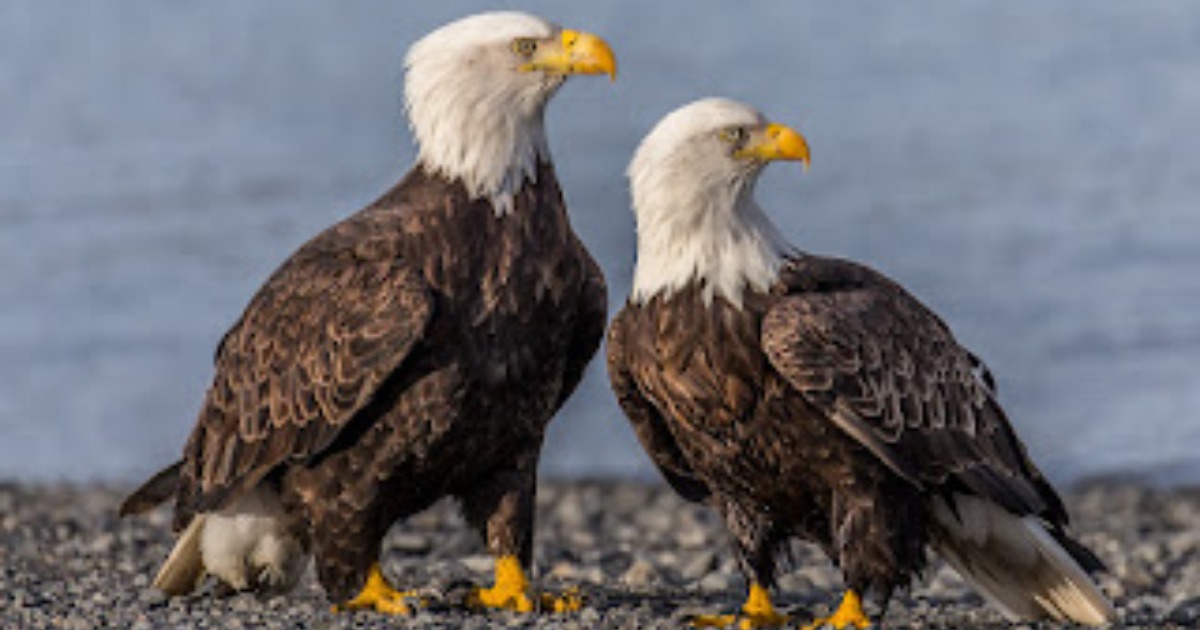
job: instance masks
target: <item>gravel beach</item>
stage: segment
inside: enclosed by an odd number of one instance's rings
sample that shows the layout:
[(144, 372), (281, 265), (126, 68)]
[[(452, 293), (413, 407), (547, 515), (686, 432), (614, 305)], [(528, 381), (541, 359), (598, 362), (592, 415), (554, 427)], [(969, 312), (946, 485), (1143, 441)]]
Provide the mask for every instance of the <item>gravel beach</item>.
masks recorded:
[[(299, 588), (289, 596), (262, 599), (249, 595), (218, 597), (209, 592), (189, 599), (166, 600), (147, 585), (170, 546), (169, 511), (162, 508), (146, 518), (121, 520), (114, 513), (125, 489), (108, 486), (59, 486), (0, 483), (0, 628), (134, 628), (477, 628), (500, 627), (575, 628), (676, 628), (697, 612), (732, 611), (740, 605), (744, 589), (716, 519), (706, 509), (684, 504), (665, 487), (631, 482), (546, 482), (540, 487), (536, 558), (539, 584), (554, 591), (577, 584), (585, 598), (583, 611), (564, 615), (471, 614), (457, 606), (470, 584), (488, 582), (492, 565), (476, 535), (465, 527), (453, 504), (444, 502), (394, 528), (385, 542), (384, 570), (402, 588), (421, 587), (429, 605), (410, 618), (390, 618), (371, 613), (332, 614), (310, 570)], [(1109, 566), (1111, 573), (1100, 578), (1105, 589), (1116, 600), (1124, 628), (1200, 628), (1200, 489), (1157, 490), (1125, 481), (1089, 482), (1067, 494), (1079, 535)], [(885, 628), (1054, 628), (1055, 624), (1011, 625), (983, 604), (953, 573), (938, 563), (912, 593), (898, 595), (888, 612)], [(807, 546), (796, 547), (796, 567), (782, 578), (776, 603), (802, 621), (827, 611), (841, 587), (836, 572), (823, 557)]]

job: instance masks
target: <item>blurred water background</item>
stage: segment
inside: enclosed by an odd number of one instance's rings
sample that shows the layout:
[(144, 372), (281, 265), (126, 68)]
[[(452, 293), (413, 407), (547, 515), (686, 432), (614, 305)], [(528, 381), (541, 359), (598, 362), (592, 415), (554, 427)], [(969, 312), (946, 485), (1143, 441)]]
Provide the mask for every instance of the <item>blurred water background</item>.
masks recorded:
[[(1135, 474), (1166, 482), (1200, 481), (1200, 19), (1200, 3), (1111, 1), (746, 3), (692, 0), (563, 2), (242, 1), (79, 3), (30, 0), (0, 4), (0, 478), (133, 480), (177, 456), (209, 380), (213, 346), (267, 274), (303, 240), (376, 197), (406, 171), (414, 155), (400, 105), (401, 58), (409, 43), (440, 23), (486, 8), (516, 6), (607, 37), (619, 56), (619, 81), (574, 80), (559, 94), (548, 115), (551, 143), (576, 227), (605, 268), (614, 311), (627, 295), (633, 260), (633, 225), (622, 171), (636, 143), (660, 116), (684, 102), (706, 95), (736, 96), (803, 130), (814, 149), (812, 170), (774, 166), (760, 185), (760, 199), (795, 243), (810, 251), (854, 257), (892, 274), (945, 317), (963, 341), (988, 360), (1000, 382), (1001, 397), (1036, 460), (1060, 483), (1098, 474)], [(653, 474), (610, 394), (600, 360), (550, 431), (542, 468), (549, 475)]]

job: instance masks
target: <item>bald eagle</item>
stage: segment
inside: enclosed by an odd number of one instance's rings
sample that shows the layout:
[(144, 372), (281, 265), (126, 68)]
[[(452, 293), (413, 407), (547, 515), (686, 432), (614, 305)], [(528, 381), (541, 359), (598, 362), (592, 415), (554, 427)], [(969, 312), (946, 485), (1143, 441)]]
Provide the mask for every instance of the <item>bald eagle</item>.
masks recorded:
[[(998, 403), (990, 373), (937, 316), (895, 282), (861, 264), (802, 253), (790, 247), (754, 199), (754, 185), (765, 164), (775, 160), (809, 160), (804, 137), (746, 105), (724, 99), (707, 99), (686, 106), (665, 117), (640, 145), (628, 170), (637, 225), (637, 262), (630, 298), (609, 328), (608, 363), (612, 387), (641, 442), (666, 479), (685, 498), (713, 506), (723, 517), (751, 591), (741, 612), (743, 626), (779, 625), (787, 620), (770, 603), (777, 562), (792, 538), (814, 542), (841, 568), (848, 590), (834, 615), (817, 621), (839, 628), (868, 625), (859, 597), (876, 595), (884, 606), (895, 589), (906, 587), (925, 564), (926, 548), (935, 550), (1010, 619), (1054, 618), (1099, 625), (1113, 619), (1113, 608), (1086, 573), (1101, 566), (1095, 556), (1070, 536), (1064, 503), (1030, 459)], [(698, 622), (732, 624), (734, 615), (712, 615)]]
[(170, 594), (188, 593), (209, 573), (233, 589), (288, 589), (311, 555), (327, 596), (343, 607), (405, 613), (404, 595), (386, 582), (378, 566), (381, 539), (392, 524), (446, 496), (455, 497), (497, 561), (495, 587), (476, 590), (472, 599), (481, 606), (529, 611), (534, 607), (524, 569), (531, 560), (532, 514), (538, 457), (546, 425), (575, 388), (603, 336), (607, 291), (599, 268), (571, 228), (549, 153), (543, 122), (545, 105), (570, 74), (616, 74), (613, 53), (602, 39), (520, 13), (488, 13), (462, 19), (434, 31), (413, 45), (406, 58), (405, 100), (419, 152), (416, 166), (377, 201), (306, 242), (271, 275), (217, 347), (214, 378), (180, 461), (153, 478), (127, 500), (122, 513), (137, 513), (173, 497), (178, 541), (153, 584)]

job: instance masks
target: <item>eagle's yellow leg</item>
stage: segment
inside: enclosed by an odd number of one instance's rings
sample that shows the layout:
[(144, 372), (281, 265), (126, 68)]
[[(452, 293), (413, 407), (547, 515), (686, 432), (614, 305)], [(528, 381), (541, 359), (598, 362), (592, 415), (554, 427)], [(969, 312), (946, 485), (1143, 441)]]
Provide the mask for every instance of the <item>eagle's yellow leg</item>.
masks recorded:
[(736, 623), (740, 629), (747, 630), (758, 628), (770, 628), (781, 627), (789, 621), (789, 617), (778, 612), (772, 604), (769, 593), (766, 588), (754, 581), (750, 586), (749, 593), (740, 615), (727, 614), (723, 615), (701, 615), (691, 619), (692, 627), (726, 627)]
[(833, 614), (828, 617), (816, 619), (812, 624), (805, 626), (804, 630), (815, 630), (828, 626), (840, 630), (850, 627), (861, 629), (868, 628), (871, 624), (861, 607), (861, 601), (858, 595), (852, 590), (848, 588), (839, 606)]
[(359, 594), (348, 602), (333, 607), (334, 612), (339, 612), (355, 610), (374, 610), (381, 613), (395, 615), (409, 615), (412, 611), (404, 599), (417, 596), (411, 591), (397, 591), (386, 581), (377, 562), (371, 567), (367, 580)]
[(562, 613), (578, 611), (582, 605), (582, 601), (576, 589), (572, 589), (560, 596), (544, 593), (538, 596), (539, 607), (535, 607), (529, 582), (517, 558), (509, 554), (497, 559), (495, 566), (495, 581), (491, 588), (477, 588), (468, 601), (468, 605), (478, 608), (499, 609), (527, 613), (538, 609)]

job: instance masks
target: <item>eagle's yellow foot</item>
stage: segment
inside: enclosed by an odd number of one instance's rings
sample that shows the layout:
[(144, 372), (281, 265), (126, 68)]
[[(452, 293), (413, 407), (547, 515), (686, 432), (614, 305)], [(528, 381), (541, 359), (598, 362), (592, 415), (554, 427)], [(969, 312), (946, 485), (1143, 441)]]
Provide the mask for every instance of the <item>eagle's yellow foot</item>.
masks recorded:
[(817, 630), (824, 627), (831, 627), (837, 630), (843, 630), (849, 627), (864, 629), (871, 626), (871, 622), (862, 610), (860, 597), (852, 590), (847, 590), (837, 610), (828, 617), (816, 619), (812, 624), (805, 626), (804, 630)]
[(694, 617), (691, 621), (692, 627), (726, 627), (736, 624), (741, 630), (749, 630), (759, 628), (774, 628), (781, 627), (789, 621), (789, 617), (778, 612), (771, 602), (769, 593), (766, 588), (757, 583), (751, 583), (748, 598), (743, 606), (741, 615), (726, 614), (722, 615), (701, 615)]
[(489, 588), (477, 588), (468, 598), (468, 606), (478, 609), (490, 609), (507, 610), (524, 613), (540, 610), (558, 613), (575, 612), (582, 608), (582, 599), (577, 588), (573, 588), (557, 596), (550, 593), (535, 594), (530, 587), (529, 582), (516, 557), (511, 555), (498, 558), (495, 567), (495, 584)]
[(410, 615), (412, 610), (405, 600), (409, 598), (415, 598), (416, 594), (412, 591), (397, 591), (389, 584), (376, 563), (371, 567), (367, 580), (359, 594), (351, 600), (333, 607), (333, 612), (341, 612), (359, 610), (373, 610), (381, 613), (393, 615)]
[(582, 599), (577, 588), (573, 588), (557, 596), (550, 593), (534, 593), (530, 586), (529, 582), (516, 557), (511, 555), (498, 558), (495, 567), (495, 584), (489, 588), (477, 588), (468, 598), (467, 605), (472, 608), (506, 610), (524, 613), (540, 610), (558, 613), (575, 612), (582, 608)]
[(491, 588), (477, 588), (468, 599), (468, 605), (474, 608), (508, 610), (525, 613), (531, 612), (536, 608), (530, 596), (529, 582), (516, 557), (511, 555), (498, 558), (495, 565), (495, 582)]

